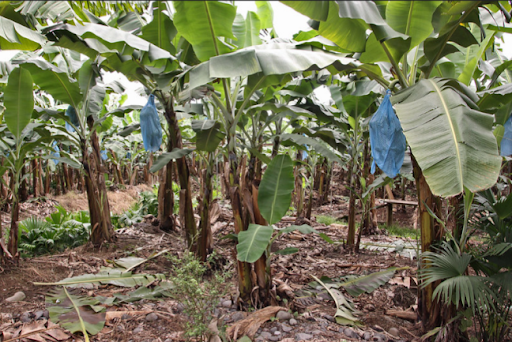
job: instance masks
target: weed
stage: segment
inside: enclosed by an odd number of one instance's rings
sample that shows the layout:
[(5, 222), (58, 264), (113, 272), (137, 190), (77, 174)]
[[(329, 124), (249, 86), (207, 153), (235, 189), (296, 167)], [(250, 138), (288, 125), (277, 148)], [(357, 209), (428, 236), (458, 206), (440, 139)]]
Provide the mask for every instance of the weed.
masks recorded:
[(324, 224), (328, 226), (334, 223), (343, 224), (343, 222), (338, 220), (334, 217), (326, 215), (317, 215), (316, 217), (316, 221), (319, 223)]
[(390, 235), (398, 237), (416, 239), (420, 238), (419, 237), (419, 231), (416, 229), (407, 227), (403, 227), (396, 225), (393, 224), (392, 226), (388, 226), (386, 225), (382, 227), (390, 234), (388, 235)]
[[(228, 293), (228, 288), (225, 283), (230, 276), (230, 272), (214, 272), (207, 281), (203, 281), (203, 276), (207, 270), (207, 266), (196, 259), (193, 253), (185, 252), (181, 259), (175, 256), (168, 256), (169, 260), (173, 263), (172, 271), (173, 275), (168, 279), (173, 283), (174, 287), (172, 291), (173, 297), (181, 302), (184, 306), (184, 312), (189, 318), (185, 327), (185, 334), (186, 338), (197, 338), (202, 341), (206, 341), (211, 332), (208, 328), (208, 324), (213, 320), (215, 308), (219, 305), (220, 299)], [(215, 255), (211, 255), (207, 262), (208, 264)]]

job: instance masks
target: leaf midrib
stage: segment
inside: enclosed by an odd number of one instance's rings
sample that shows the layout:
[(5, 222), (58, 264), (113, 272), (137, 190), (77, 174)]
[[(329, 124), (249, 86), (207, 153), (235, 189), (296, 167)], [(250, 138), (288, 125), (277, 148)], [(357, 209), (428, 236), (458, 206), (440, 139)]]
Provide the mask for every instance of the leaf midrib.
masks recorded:
[(458, 171), (459, 176), (460, 184), (463, 184), (462, 166), (461, 159), (461, 155), (458, 143), (456, 138), (455, 130), (451, 116), (447, 105), (441, 91), (438, 86), (432, 79), (428, 79), (431, 84), (432, 84), (440, 99), (441, 103), (448, 118), (448, 120), (453, 138), (454, 143), (456, 150), (457, 160), (459, 167), (459, 173)]

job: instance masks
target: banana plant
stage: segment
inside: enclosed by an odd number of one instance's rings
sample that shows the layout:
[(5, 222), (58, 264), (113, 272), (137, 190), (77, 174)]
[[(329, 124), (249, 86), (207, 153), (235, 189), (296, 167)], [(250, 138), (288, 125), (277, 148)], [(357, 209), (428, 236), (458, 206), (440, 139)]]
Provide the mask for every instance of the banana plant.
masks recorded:
[[(485, 52), (494, 43), (494, 32), (501, 30), (499, 26), (484, 20), (480, 13), (480, 9), (494, 16), (507, 15), (505, 7), (497, 3), (486, 5), (480, 1), (460, 3), (434, 1), (420, 2), (395, 2), (381, 3), (367, 2), (363, 4), (337, 1), (333, 2), (323, 2), (314, 8), (302, 2), (282, 2), (311, 18), (318, 34), (333, 41), (338, 47), (356, 54), (361, 63), (386, 62), (381, 70), (392, 91), (396, 91), (393, 86), (398, 83), (401, 91), (395, 101), (391, 96), (391, 102), (397, 104), (396, 110), (413, 155), (414, 173), (418, 189), (422, 238), (422, 251), (426, 252), (441, 234), (430, 214), (436, 210), (434, 195), (451, 196), (464, 192), (476, 191), (490, 187), (496, 182), (500, 166), (500, 158), (497, 152), (496, 140), (492, 134), (492, 117), (478, 112), (479, 98), (465, 86), (473, 82), (477, 63), (486, 59)], [(421, 291), (420, 299), (423, 322), (428, 322), (427, 329), (449, 321), (450, 317), (442, 317), (439, 306), (432, 301), (434, 286), (432, 282)], [(467, 63), (458, 71), (445, 59), (453, 53), (466, 55)], [(484, 144), (478, 146), (478, 157), (466, 153), (465, 143), (476, 146), (467, 136), (477, 136), (483, 138)], [(475, 124), (457, 120), (463, 113), (475, 118)], [(380, 83), (384, 84), (370, 68), (360, 70)], [(451, 79), (430, 77), (451, 71)], [(338, 34), (351, 29), (351, 35)], [(477, 40), (476, 32), (482, 35), (481, 41)], [(365, 31), (371, 29), (371, 34), (366, 38)], [(446, 124), (450, 124), (448, 130), (441, 128)], [(432, 113), (425, 108), (436, 108)], [(449, 164), (457, 166), (449, 170)], [(420, 137), (417, 129), (423, 130)], [(479, 49), (471, 47), (480, 44)], [(410, 108), (422, 109), (418, 112)], [(446, 179), (452, 182), (447, 186)], [(478, 24), (484, 29), (479, 31)], [(429, 102), (425, 101), (428, 93)]]

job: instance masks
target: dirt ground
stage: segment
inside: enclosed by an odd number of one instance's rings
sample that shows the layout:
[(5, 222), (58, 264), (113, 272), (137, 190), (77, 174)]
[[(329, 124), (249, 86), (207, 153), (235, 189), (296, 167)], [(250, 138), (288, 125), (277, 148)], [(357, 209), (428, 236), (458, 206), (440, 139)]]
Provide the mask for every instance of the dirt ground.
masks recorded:
[[(357, 255), (346, 249), (342, 242), (346, 238), (347, 227), (341, 224), (323, 225), (315, 222), (314, 215), (342, 216), (347, 214), (347, 203), (342, 186), (333, 182), (332, 188), (336, 195), (326, 204), (314, 209), (311, 225), (338, 243), (329, 244), (316, 234), (305, 235), (297, 232), (283, 235), (276, 240), (272, 248), (297, 247), (300, 252), (289, 255), (273, 254), (271, 259), (273, 284), (278, 289), (282, 283), (287, 291), (279, 295), (288, 299), (287, 303), (282, 302), (284, 309), (297, 314), (291, 318), (281, 313), (281, 319), (266, 319), (253, 337), (253, 341), (355, 341), (359, 340), (380, 341), (418, 341), (421, 334), (421, 323), (411, 320), (417, 308), (416, 259), (403, 257), (395, 252), (371, 251), (363, 248)], [(153, 253), (168, 249), (170, 254), (179, 255), (185, 248), (181, 232), (165, 233), (147, 223), (142, 223), (133, 228), (117, 230), (115, 242), (95, 250), (86, 245), (60, 254), (23, 259), (18, 267), (3, 266), (0, 275), (0, 330), (4, 335), (3, 341), (13, 341), (13, 337), (34, 332), (22, 341), (82, 341), (84, 336), (60, 330), (60, 335), (54, 332), (51, 338), (40, 330), (50, 328), (45, 309), (45, 296), (54, 286), (37, 286), (33, 282), (52, 282), (87, 273), (97, 273), (101, 266), (109, 266), (108, 261), (130, 256), (148, 257)], [(114, 311), (122, 314), (112, 313), (104, 328), (97, 335), (89, 337), (91, 341), (183, 341), (185, 316), (178, 301), (168, 298), (157, 301), (142, 300), (131, 303), (108, 307), (106, 311)], [(335, 304), (330, 295), (318, 292), (316, 296), (306, 297), (301, 295), (315, 276), (319, 278), (325, 276), (332, 278), (350, 275), (364, 275), (390, 267), (408, 267), (395, 273), (391, 280), (371, 293), (364, 293), (353, 300), (363, 326), (357, 327), (342, 326), (334, 322)], [(234, 232), (230, 209), (223, 201), (219, 218), (213, 225), (215, 250), (235, 275), (224, 285), (230, 289), (228, 298), (223, 298), (217, 311), (227, 328), (249, 316), (252, 312), (238, 311), (236, 304), (235, 242), (221, 237)], [(83, 194), (68, 194), (41, 204), (22, 207), (24, 217), (34, 214), (45, 216), (56, 202), (72, 210), (86, 210), (87, 204)], [(111, 209), (121, 212), (129, 208), (136, 199), (141, 187), (109, 194)], [(170, 261), (165, 256), (159, 256), (136, 268), (135, 272), (168, 274), (171, 267)], [(89, 296), (110, 295), (127, 290), (111, 285), (102, 285), (80, 292)], [(394, 221), (406, 226), (412, 226), (414, 221), (414, 208), (406, 208), (406, 212), (396, 209)], [(392, 243), (396, 238), (383, 235), (363, 236), (362, 242)], [(25, 292), (26, 298), (17, 302), (8, 302), (4, 300), (19, 291)], [(386, 221), (386, 208), (378, 212), (379, 221)], [(279, 225), (284, 226), (295, 223), (286, 217)]]

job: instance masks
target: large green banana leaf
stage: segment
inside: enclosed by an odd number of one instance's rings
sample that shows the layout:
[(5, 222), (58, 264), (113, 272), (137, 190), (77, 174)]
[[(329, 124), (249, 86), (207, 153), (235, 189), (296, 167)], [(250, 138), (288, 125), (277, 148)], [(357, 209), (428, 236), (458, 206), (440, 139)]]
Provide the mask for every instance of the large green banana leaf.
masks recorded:
[(171, 43), (172, 39), (177, 35), (177, 31), (172, 21), (168, 15), (163, 12), (166, 10), (166, 3), (157, 1), (158, 2), (153, 2), (153, 20), (148, 24), (142, 28), (142, 33), (141, 38), (142, 38), (156, 46), (167, 51), (173, 55), (175, 55), (176, 51), (175, 47)]
[(30, 72), (35, 83), (51, 95), (58, 100), (71, 105), (76, 108), (82, 99), (82, 94), (81, 94), (78, 82), (69, 78), (68, 74), (63, 70), (43, 60), (33, 60), (24, 61), (21, 65), (22, 68), (26, 69)]
[(433, 193), (439, 196), (453, 196), (462, 192), (465, 187), (474, 193), (490, 187), (494, 185), (499, 174), (501, 163), (501, 158), (498, 154), (496, 139), (492, 133), (493, 116), (489, 115), (476, 110), (476, 95), (463, 85), (454, 80), (437, 78), (423, 80), (399, 93), (391, 98), (402, 126), (405, 135), (413, 153)]
[(224, 134), (220, 130), (221, 124), (214, 120), (191, 120), (191, 126), (192, 130), (196, 133), (196, 149), (201, 151), (214, 152), (217, 148), (219, 144), (224, 137)]
[(209, 61), (202, 63), (191, 70), (189, 75), (190, 81), (189, 87), (194, 88), (205, 84), (217, 78), (243, 77), (256, 74), (260, 74), (265, 76), (274, 75), (280, 75), (311, 70), (319, 70), (332, 66), (338, 71), (355, 68), (360, 64), (353, 59), (337, 54), (320, 51), (313, 51), (310, 47), (298, 48), (295, 44), (285, 43), (272, 43), (263, 45), (253, 46), (239, 50), (235, 52), (216, 57), (212, 57)]
[(288, 210), (291, 202), (291, 194), (294, 188), (293, 163), (289, 155), (278, 155), (272, 160), (263, 176), (259, 187), (258, 198), (258, 204), (262, 215), (271, 226), (281, 220)]
[(192, 46), (199, 60), (206, 61), (211, 57), (221, 55), (231, 51), (233, 47), (229, 46), (218, 37), (236, 39), (232, 32), (232, 28), (236, 13), (236, 7), (229, 4), (213, 1), (175, 1), (174, 4), (176, 11), (174, 15), (174, 23), (178, 31)]
[(442, 1), (389, 1), (386, 6), (386, 21), (391, 27), (397, 31), (412, 37), (411, 48), (416, 46), (431, 35), (434, 29), (432, 25), (432, 17), (435, 11)]
[(237, 257), (239, 261), (252, 263), (259, 259), (269, 244), (273, 232), (273, 228), (269, 226), (263, 226), (255, 224), (250, 224), (247, 231), (241, 231), (238, 235), (239, 242), (237, 245)]
[(0, 50), (35, 50), (41, 47), (45, 41), (44, 37), (35, 31), (16, 22), (2, 16), (0, 16), (0, 27), (2, 28), (0, 31)]
[(22, 130), (29, 124), (34, 107), (33, 88), (33, 81), (30, 72), (24, 69), (16, 68), (11, 73), (9, 76), (8, 83), (4, 91), (4, 98), (5, 112), (3, 116), (9, 130), (16, 138), (20, 138)]

